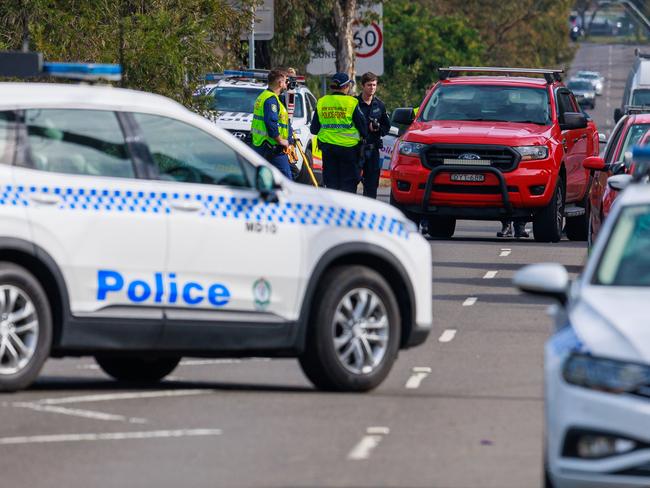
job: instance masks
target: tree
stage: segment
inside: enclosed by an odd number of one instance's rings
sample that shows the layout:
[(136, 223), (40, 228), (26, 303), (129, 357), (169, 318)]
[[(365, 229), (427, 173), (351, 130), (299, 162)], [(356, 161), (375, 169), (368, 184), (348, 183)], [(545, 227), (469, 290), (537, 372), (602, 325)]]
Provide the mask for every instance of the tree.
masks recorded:
[(220, 70), (236, 61), (240, 48), (239, 34), (250, 25), (250, 8), (235, 9), (225, 0), (96, 0), (92, 2), (81, 0), (4, 0), (0, 5), (0, 49), (19, 49), (23, 35), (23, 18), (27, 18), (31, 49), (42, 52), (46, 60), (115, 63), (122, 61), (125, 86), (159, 93), (173, 98), (187, 105), (192, 104), (192, 94), (206, 72)]

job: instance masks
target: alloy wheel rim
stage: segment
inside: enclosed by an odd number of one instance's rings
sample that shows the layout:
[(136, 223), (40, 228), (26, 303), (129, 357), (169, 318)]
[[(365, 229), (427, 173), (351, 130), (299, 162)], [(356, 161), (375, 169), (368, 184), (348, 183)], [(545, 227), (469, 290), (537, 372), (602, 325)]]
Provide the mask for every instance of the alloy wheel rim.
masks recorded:
[(366, 288), (357, 288), (350, 291), (339, 301), (332, 322), (332, 327), (334, 347), (339, 361), (349, 372), (356, 374), (368, 374), (374, 371), (382, 361), (387, 351), (389, 336), (389, 321), (384, 303), (374, 291)]
[(557, 192), (556, 203), (557, 212), (556, 214), (557, 228), (561, 234), (562, 231), (564, 214), (563, 216), (563, 197), (561, 188), (559, 188)]
[(0, 375), (12, 375), (18, 373), (27, 366), (36, 351), (39, 330), (36, 309), (30, 297), (21, 289), (13, 285), (0, 285)]

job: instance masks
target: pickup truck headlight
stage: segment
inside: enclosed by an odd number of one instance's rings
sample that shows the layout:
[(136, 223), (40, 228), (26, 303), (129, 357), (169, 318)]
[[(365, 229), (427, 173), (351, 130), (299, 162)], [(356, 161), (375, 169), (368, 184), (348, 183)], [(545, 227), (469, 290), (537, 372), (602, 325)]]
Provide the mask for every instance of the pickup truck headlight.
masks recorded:
[(650, 367), (641, 364), (624, 362), (616, 360), (595, 357), (583, 354), (573, 354), (566, 361), (563, 368), (563, 378), (570, 384), (590, 389), (613, 393), (632, 393), (650, 383)]
[(545, 146), (519, 146), (514, 148), (521, 156), (521, 160), (524, 161), (546, 159), (548, 156), (548, 148)]
[(426, 144), (401, 141), (399, 144), (399, 153), (408, 156), (419, 157), (420, 152), (425, 146)]

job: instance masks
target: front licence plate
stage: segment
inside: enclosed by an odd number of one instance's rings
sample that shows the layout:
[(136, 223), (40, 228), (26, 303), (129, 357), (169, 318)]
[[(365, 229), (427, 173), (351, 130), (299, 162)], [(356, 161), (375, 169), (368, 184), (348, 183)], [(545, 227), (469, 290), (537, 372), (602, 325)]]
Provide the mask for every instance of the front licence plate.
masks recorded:
[(450, 176), (451, 181), (466, 182), (485, 182), (485, 174), (464, 174), (454, 173)]

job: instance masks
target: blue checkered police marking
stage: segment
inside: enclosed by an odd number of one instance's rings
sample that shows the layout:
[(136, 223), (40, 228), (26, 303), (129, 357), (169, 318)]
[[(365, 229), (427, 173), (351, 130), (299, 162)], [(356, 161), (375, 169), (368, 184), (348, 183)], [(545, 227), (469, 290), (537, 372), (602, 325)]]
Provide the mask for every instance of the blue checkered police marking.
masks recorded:
[(98, 212), (121, 212), (163, 214), (171, 211), (170, 202), (199, 201), (203, 207), (199, 215), (206, 218), (237, 219), (244, 222), (325, 226), (370, 230), (408, 239), (408, 233), (403, 222), (380, 214), (335, 206), (296, 202), (269, 203), (257, 198), (247, 198), (227, 197), (201, 193), (152, 192), (112, 189), (82, 188), (15, 185), (0, 186), (0, 206), (32, 206), (29, 196), (36, 194), (49, 194), (58, 196), (61, 200), (58, 209), (63, 210)]

